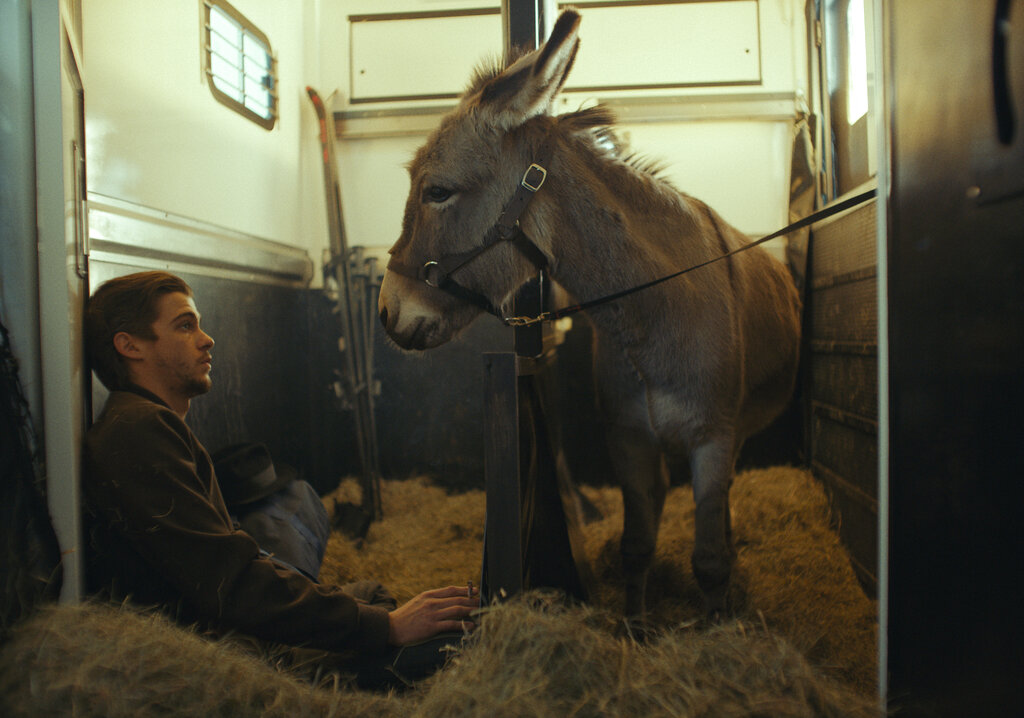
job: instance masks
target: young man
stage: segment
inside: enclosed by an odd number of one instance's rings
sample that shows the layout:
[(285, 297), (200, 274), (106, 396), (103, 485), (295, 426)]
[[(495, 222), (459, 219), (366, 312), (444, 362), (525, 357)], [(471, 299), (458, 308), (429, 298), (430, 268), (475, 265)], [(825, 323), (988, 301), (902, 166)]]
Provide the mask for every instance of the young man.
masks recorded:
[[(471, 628), (470, 614), (480, 601), (464, 587), (448, 587), (425, 592), (392, 611), (348, 596), (338, 587), (320, 585), (267, 559), (251, 536), (233, 527), (208, 453), (184, 422), (191, 399), (210, 390), (213, 339), (203, 331), (191, 289), (182, 279), (164, 272), (141, 272), (105, 282), (90, 299), (86, 316), (86, 339), (93, 370), (111, 392), (102, 414), (86, 435), (83, 487), (90, 527), (89, 588), (146, 604), (160, 604), (180, 621), (236, 631), (268, 641), (341, 653), (355, 658), (352, 665), (388, 669), (403, 653), (397, 648), (420, 643), (441, 633)], [(429, 667), (410, 666), (410, 672), (422, 674), (443, 661), (444, 652), (426, 658)]]

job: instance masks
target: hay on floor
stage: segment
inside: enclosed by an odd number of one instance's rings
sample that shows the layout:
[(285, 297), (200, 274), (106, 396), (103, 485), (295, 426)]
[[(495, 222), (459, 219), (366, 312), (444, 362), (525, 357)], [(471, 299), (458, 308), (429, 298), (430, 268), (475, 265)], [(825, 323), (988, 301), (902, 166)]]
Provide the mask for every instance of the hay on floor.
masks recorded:
[[(701, 602), (689, 569), (693, 508), (688, 486), (670, 492), (649, 591), (650, 619), (659, 629), (645, 644), (634, 643), (619, 627), (623, 595), (617, 545), (621, 529), (621, 502), (615, 489), (583, 489), (606, 515), (585, 528), (586, 552), (599, 579), (591, 606), (569, 606), (547, 594), (535, 593), (483, 610), (479, 627), (445, 670), (404, 694), (382, 695), (354, 691), (343, 679), (311, 683), (287, 672), (268, 655), (258, 659), (238, 641), (212, 641), (148, 611), (94, 604), (52, 606), (21, 622), (0, 650), (0, 716), (154, 717), (159, 716), (548, 716), (879, 716), (874, 695), (874, 607), (857, 585), (844, 551), (828, 525), (827, 503), (819, 485), (804, 470), (775, 469), (738, 475), (732, 504), (738, 552), (737, 579), (742, 600), (738, 620), (710, 628), (696, 622)], [(423, 479), (384, 482), (384, 516), (360, 543), (333, 534), (321, 578), (331, 582), (370, 577), (383, 581), (402, 600), (432, 586), (479, 579), (485, 499), (481, 491), (451, 496)]]
[[(321, 582), (343, 584), (351, 581), (369, 578), (382, 582), (401, 603), (427, 589), (449, 585), (466, 585), (467, 581), (478, 582), (481, 564), (485, 514), (484, 492), (478, 491), (450, 495), (424, 477), (401, 481), (382, 481), (383, 519), (372, 524), (365, 540), (351, 541), (335, 530), (329, 541), (320, 574)], [(329, 508), (334, 499), (359, 502), (359, 490), (355, 480), (343, 481), (339, 489), (324, 499)]]
[(76, 605), (50, 605), (16, 626), (8, 642), (0, 648), (0, 715), (10, 718), (128, 718), (244, 716), (267, 718), (290, 718), (294, 716), (401, 716), (400, 703), (380, 695), (320, 688), (278, 670), (232, 640), (210, 641), (152, 611), (89, 602)]
[[(788, 467), (744, 471), (736, 477), (731, 496), (734, 537), (738, 555), (734, 577), (737, 618), (776, 632), (830, 675), (869, 695), (876, 691), (876, 651), (877, 609), (860, 588), (847, 554), (831, 526), (827, 498), (819, 482), (806, 470)], [(383, 583), (402, 601), (429, 587), (478, 581), (481, 562), (485, 494), (479, 490), (451, 496), (421, 478), (383, 482), (384, 519), (373, 524), (365, 540), (356, 544), (335, 535), (330, 542), (321, 578), (340, 582), (371, 576)], [(703, 616), (702, 599), (690, 566), (694, 532), (694, 503), (689, 485), (673, 487), (668, 495), (648, 588), (648, 618), (653, 627), (667, 629), (694, 624)], [(593, 606), (616, 614), (624, 609), (624, 589), (618, 545), (622, 528), (622, 495), (616, 487), (580, 488), (601, 511), (604, 518), (583, 527), (584, 550), (596, 579), (590, 595)], [(345, 482), (336, 496), (353, 501), (358, 498), (354, 482)]]
[[(785, 467), (745, 471), (737, 476), (730, 495), (734, 541), (737, 553), (732, 592), (738, 618), (753, 623), (762, 623), (785, 638), (827, 672), (866, 693), (876, 691), (877, 605), (864, 594), (851, 565), (848, 555), (831, 525), (827, 498), (819, 482), (807, 470)], [(694, 622), (702, 617), (702, 599), (690, 566), (694, 537), (694, 503), (690, 486), (679, 486), (669, 491), (648, 587), (648, 615), (654, 625), (669, 626)], [(597, 577), (594, 604), (621, 610), (625, 597), (617, 542), (621, 537), (622, 505), (618, 489), (584, 489), (584, 493), (603, 509), (604, 519), (585, 528), (586, 552)]]
[(821, 675), (809, 662), (783, 639), (757, 627), (735, 621), (703, 631), (672, 630), (641, 645), (608, 631), (609, 614), (585, 607), (570, 607), (541, 595), (530, 595), (497, 607), (483, 620), (470, 645), (445, 671), (429, 684), (414, 716), (514, 716), (523, 718), (577, 716), (770, 716), (774, 718), (879, 716), (875, 701)]
[(646, 718), (704, 716), (771, 716), (775, 718), (863, 718), (880, 715), (873, 701), (824, 676), (783, 639), (755, 626), (732, 622), (706, 631), (670, 631), (641, 646), (608, 630), (609, 615), (595, 609), (569, 607), (546, 596), (534, 593), (485, 610), (478, 629), (445, 669), (406, 693), (385, 695), (361, 692), (328, 680), (314, 685), (247, 654), (234, 641), (209, 641), (155, 614), (100, 604), (51, 606), (20, 624), (0, 651), (0, 714), (14, 718), (73, 716), (80, 718), (191, 718), (195, 716), (280, 717), (288, 716), (473, 717), (563, 718), (567, 716), (633, 716)]

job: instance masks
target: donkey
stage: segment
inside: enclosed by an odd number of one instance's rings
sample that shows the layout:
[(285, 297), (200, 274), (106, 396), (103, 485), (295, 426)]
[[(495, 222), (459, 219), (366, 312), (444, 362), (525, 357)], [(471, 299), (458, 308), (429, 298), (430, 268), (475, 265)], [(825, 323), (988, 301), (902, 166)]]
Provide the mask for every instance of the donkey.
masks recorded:
[[(609, 141), (612, 116), (601, 106), (552, 117), (548, 110), (570, 71), (578, 46), (579, 13), (570, 9), (561, 14), (546, 45), (499, 68), (478, 70), (456, 108), (444, 118), (409, 164), (411, 184), (400, 237), (394, 245), (379, 296), (379, 314), (388, 335), (403, 349), (426, 350), (449, 341), (486, 309), (509, 307), (516, 290), (535, 274), (535, 264), (545, 264), (553, 280), (579, 300), (616, 292), (725, 253), (748, 241), (703, 202), (679, 192), (641, 163), (621, 156)], [(745, 439), (768, 424), (787, 404), (795, 383), (800, 327), (799, 299), (787, 268), (758, 247), (586, 311), (595, 328), (594, 369), (599, 403), (606, 419), (610, 452), (624, 498), (624, 527), (620, 546), (626, 585), (626, 615), (643, 616), (646, 584), (669, 480), (666, 454), (687, 458), (696, 505), (696, 537), (691, 562), (710, 616), (724, 613), (734, 556), (728, 498), (737, 455)]]

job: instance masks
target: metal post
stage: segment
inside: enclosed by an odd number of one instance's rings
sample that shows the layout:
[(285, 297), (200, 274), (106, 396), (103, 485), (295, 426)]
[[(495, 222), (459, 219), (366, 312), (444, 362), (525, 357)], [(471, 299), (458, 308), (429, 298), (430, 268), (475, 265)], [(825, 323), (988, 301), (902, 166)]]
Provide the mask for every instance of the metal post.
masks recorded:
[(523, 589), (523, 570), (520, 471), (519, 452), (520, 448), (517, 362), (514, 353), (484, 353), (484, 436), (486, 491), (486, 521), (483, 575), (481, 579), (482, 599), (486, 602), (516, 594)]

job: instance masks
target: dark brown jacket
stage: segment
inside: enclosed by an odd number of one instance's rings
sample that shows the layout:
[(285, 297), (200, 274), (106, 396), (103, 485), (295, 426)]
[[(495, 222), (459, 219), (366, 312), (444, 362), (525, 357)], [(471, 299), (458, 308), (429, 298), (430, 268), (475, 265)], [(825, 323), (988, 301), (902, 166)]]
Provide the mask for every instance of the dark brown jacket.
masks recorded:
[(193, 622), (219, 629), (233, 629), (264, 640), (331, 650), (381, 654), (387, 646), (388, 616), (383, 609), (362, 604), (334, 587), (318, 584), (261, 556), (255, 540), (234, 527), (224, 503), (210, 457), (188, 426), (155, 395), (135, 386), (129, 391), (112, 391), (101, 416), (86, 434), (83, 489), (87, 510), (89, 587), (117, 598), (130, 597), (135, 603), (163, 605), (182, 622)]

